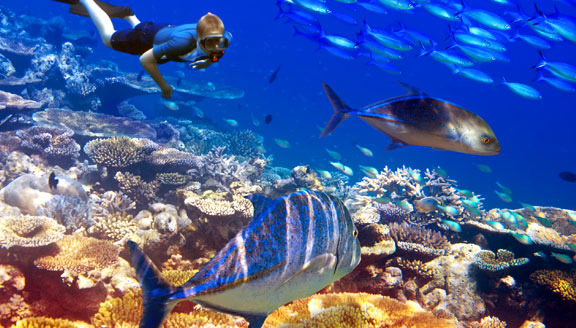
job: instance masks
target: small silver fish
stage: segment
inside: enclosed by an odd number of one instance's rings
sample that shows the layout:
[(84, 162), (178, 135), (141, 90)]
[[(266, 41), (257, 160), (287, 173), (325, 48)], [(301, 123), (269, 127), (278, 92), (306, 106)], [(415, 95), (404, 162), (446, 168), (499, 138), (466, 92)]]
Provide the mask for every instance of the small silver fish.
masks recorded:
[(261, 328), (268, 314), (286, 303), (311, 295), (351, 272), (360, 263), (360, 246), (355, 228), (349, 213), (341, 201), (325, 193), (310, 191), (300, 191), (274, 200), (258, 195), (249, 196), (254, 206), (254, 220), (231, 240), (195, 275), (182, 286), (173, 286), (163, 279), (159, 271), (135, 242), (129, 241), (127, 245), (131, 253), (131, 259), (143, 291), (143, 313), (139, 327), (158, 328), (175, 305), (184, 300), (190, 300), (207, 308), (234, 315), (243, 316), (249, 323), (249, 328)]

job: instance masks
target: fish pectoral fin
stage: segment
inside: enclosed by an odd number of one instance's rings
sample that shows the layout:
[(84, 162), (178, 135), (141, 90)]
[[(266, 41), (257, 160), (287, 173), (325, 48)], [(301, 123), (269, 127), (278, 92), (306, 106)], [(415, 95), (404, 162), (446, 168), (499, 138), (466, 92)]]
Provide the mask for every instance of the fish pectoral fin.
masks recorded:
[(384, 148), (384, 150), (390, 150), (397, 149), (408, 145), (402, 141), (398, 139), (392, 138), (392, 142), (391, 143), (388, 147)]
[(397, 82), (408, 91), (407, 96), (413, 96), (428, 97), (428, 95), (417, 88), (413, 86), (403, 82)]
[(286, 284), (301, 275), (307, 273), (312, 273), (323, 274), (327, 270), (333, 270), (333, 268), (336, 263), (336, 256), (330, 253), (325, 253), (315, 257), (309, 261), (304, 264), (301, 269), (289, 277), (283, 282), (281, 286)]

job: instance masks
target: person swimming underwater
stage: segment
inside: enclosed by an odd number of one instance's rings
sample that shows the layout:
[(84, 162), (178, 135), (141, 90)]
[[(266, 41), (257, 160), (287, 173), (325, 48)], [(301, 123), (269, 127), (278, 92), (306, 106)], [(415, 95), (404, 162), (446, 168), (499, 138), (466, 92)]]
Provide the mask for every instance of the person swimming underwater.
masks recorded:
[[(163, 64), (169, 61), (184, 62), (189, 62), (191, 67), (198, 69), (203, 69), (218, 61), (224, 54), (224, 50), (228, 47), (231, 35), (226, 33), (221, 19), (210, 12), (200, 18), (197, 24), (188, 24), (176, 26), (149, 22), (140, 22), (129, 7), (114, 6), (99, 0), (52, 0), (69, 4), (71, 13), (91, 18), (97, 29), (103, 42), (106, 46), (119, 51), (135, 55), (140, 55), (140, 61), (143, 67), (161, 89), (163, 98), (172, 98), (173, 87), (167, 83), (158, 68), (158, 64)], [(111, 18), (122, 18), (130, 24), (132, 28), (118, 31), (114, 29)]]

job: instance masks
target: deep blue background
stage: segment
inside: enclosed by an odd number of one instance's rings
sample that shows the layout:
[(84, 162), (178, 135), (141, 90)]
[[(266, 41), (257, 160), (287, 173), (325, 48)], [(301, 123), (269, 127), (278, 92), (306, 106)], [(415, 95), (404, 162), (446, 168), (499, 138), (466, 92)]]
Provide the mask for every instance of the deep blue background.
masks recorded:
[[(509, 81), (527, 83), (538, 88), (544, 97), (541, 101), (524, 99), (510, 92), (507, 88), (481, 84), (451, 74), (445, 66), (426, 57), (416, 58), (416, 51), (407, 54), (405, 60), (397, 64), (404, 71), (401, 76), (389, 75), (373, 66), (366, 65), (366, 57), (350, 61), (334, 57), (306, 39), (294, 36), (292, 25), (274, 19), (278, 11), (274, 1), (255, 0), (233, 1), (200, 1), (164, 0), (160, 1), (114, 0), (112, 4), (131, 6), (139, 19), (172, 24), (192, 23), (208, 11), (218, 14), (234, 37), (222, 61), (203, 72), (191, 70), (172, 62), (160, 67), (167, 76), (183, 70), (189, 80), (211, 81), (243, 88), (246, 92), (244, 99), (223, 101), (207, 100), (199, 105), (209, 117), (226, 128), (222, 118), (235, 118), (239, 123), (239, 128), (250, 128), (265, 137), (265, 147), (274, 157), (273, 165), (291, 167), (301, 164), (311, 164), (314, 169), (332, 169), (325, 148), (339, 151), (345, 158), (341, 161), (355, 170), (353, 180), (362, 178), (358, 164), (381, 168), (387, 165), (393, 167), (405, 165), (421, 169), (440, 166), (459, 182), (459, 187), (476, 191), (486, 196), (486, 207), (519, 207), (517, 200), (533, 204), (576, 209), (576, 184), (563, 181), (557, 176), (560, 171), (569, 170), (576, 171), (576, 95), (564, 93), (544, 84), (531, 82), (538, 75), (530, 68), (540, 61), (537, 50), (519, 41), (508, 44), (509, 63), (485, 64), (478, 66), (498, 81), (503, 73)], [(502, 146), (501, 155), (486, 157), (462, 154), (412, 146), (392, 151), (383, 150), (390, 140), (357, 118), (350, 118), (329, 137), (318, 139), (319, 128), (326, 123), (333, 111), (322, 90), (321, 81), (327, 81), (351, 107), (360, 107), (386, 98), (402, 95), (405, 91), (395, 82), (402, 81), (418, 87), (430, 95), (448, 100), (480, 115), (492, 126)], [(422, 9), (415, 10), (413, 14), (392, 12), (388, 15), (375, 15), (362, 9), (327, 0), (334, 11), (345, 12), (361, 20), (366, 17), (372, 26), (384, 28), (401, 20), (408, 28), (424, 30), (440, 42), (448, 35), (448, 22), (432, 16)], [(63, 15), (71, 28), (95, 30), (89, 19), (68, 14), (66, 5), (46, 0), (5, 0), (0, 3), (17, 12), (45, 18)], [(123, 71), (141, 72), (137, 57), (119, 53), (100, 45), (88, 59), (95, 62), (104, 59), (116, 62)], [(549, 60), (576, 63), (576, 43), (566, 42), (553, 44), (553, 49), (544, 51)], [(321, 17), (326, 33), (343, 35), (353, 39), (360, 28), (344, 24), (331, 17)], [(515, 202), (507, 205), (494, 194), (496, 180), (513, 189)], [(513, 10), (485, 0), (467, 1), (470, 7), (488, 9), (501, 13), (505, 10)], [(544, 12), (551, 12), (555, 3), (561, 12), (574, 15), (575, 10), (559, 2), (538, 1)], [(261, 119), (268, 114), (273, 114), (272, 124), (258, 127), (251, 125), (250, 112)], [(370, 148), (376, 155), (368, 159), (355, 148), (354, 142)], [(283, 149), (274, 144), (273, 138), (288, 139), (293, 146), (289, 149)], [(268, 84), (268, 76), (280, 63), (282, 67), (274, 84)], [(522, 9), (532, 15), (536, 14), (531, 0), (521, 1)], [(488, 164), (494, 172), (488, 175), (480, 171), (475, 164)], [(117, 29), (129, 27), (119, 19), (116, 23)], [(160, 101), (159, 96), (151, 99), (153, 104)]]

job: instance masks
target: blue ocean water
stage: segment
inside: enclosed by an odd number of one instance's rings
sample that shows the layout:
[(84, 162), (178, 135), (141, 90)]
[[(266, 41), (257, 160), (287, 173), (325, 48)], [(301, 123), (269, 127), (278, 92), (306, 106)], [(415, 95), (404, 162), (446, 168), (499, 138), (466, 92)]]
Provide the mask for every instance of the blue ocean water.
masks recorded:
[[(348, 60), (335, 57), (309, 40), (294, 35), (293, 25), (283, 19), (275, 20), (278, 10), (275, 1), (256, 0), (203, 2), (174, 0), (152, 1), (108, 1), (114, 5), (130, 5), (140, 20), (172, 24), (192, 23), (208, 11), (218, 14), (234, 37), (222, 61), (204, 71), (196, 71), (171, 62), (160, 67), (163, 74), (176, 76), (177, 71), (183, 71), (187, 80), (211, 81), (245, 89), (245, 98), (234, 100), (205, 100), (199, 104), (209, 118), (224, 128), (235, 129), (251, 129), (265, 137), (264, 146), (274, 157), (273, 166), (291, 167), (308, 163), (315, 169), (333, 170), (325, 148), (341, 152), (343, 163), (355, 170), (354, 181), (362, 178), (358, 165), (372, 166), (380, 169), (385, 166), (398, 167), (403, 165), (422, 169), (440, 166), (464, 188), (476, 191), (485, 197), (485, 207), (520, 207), (518, 201), (539, 205), (575, 209), (576, 184), (561, 180), (557, 174), (562, 171), (576, 171), (576, 130), (574, 126), (576, 115), (576, 95), (562, 92), (540, 82), (532, 82), (538, 75), (531, 67), (540, 61), (538, 50), (520, 41), (506, 44), (511, 61), (507, 63), (487, 63), (477, 66), (498, 82), (503, 74), (508, 81), (525, 83), (537, 88), (543, 96), (542, 100), (529, 100), (512, 93), (506, 87), (482, 84), (451, 74), (448, 68), (428, 57), (417, 57), (417, 51), (406, 52), (404, 60), (395, 63), (402, 71), (402, 75), (390, 75), (367, 63), (366, 57)], [(388, 138), (357, 118), (350, 118), (330, 136), (319, 140), (320, 129), (330, 117), (332, 110), (321, 86), (322, 81), (328, 82), (351, 107), (358, 107), (406, 93), (397, 81), (414, 85), (432, 96), (448, 100), (480, 115), (491, 125), (502, 146), (500, 155), (484, 157), (411, 146), (391, 151), (382, 150), (390, 143)], [(390, 10), (386, 16), (370, 13), (358, 7), (328, 0), (328, 4), (333, 11), (350, 15), (361, 21), (365, 18), (373, 27), (386, 28), (401, 22), (408, 28), (426, 32), (444, 47), (449, 43), (443, 41), (448, 35), (448, 23), (419, 8), (410, 13)], [(89, 19), (68, 14), (66, 5), (50, 1), (38, 0), (28, 1), (4, 0), (1, 4), (17, 12), (45, 18), (62, 16), (71, 28), (96, 31)], [(122, 71), (137, 73), (142, 70), (137, 57), (119, 53), (99, 44), (87, 60), (96, 62), (103, 59), (117, 63)], [(544, 52), (548, 60), (576, 64), (576, 43), (567, 41), (553, 43), (553, 48)], [(352, 26), (327, 15), (319, 18), (326, 33), (344, 36), (354, 40), (362, 25)], [(544, 13), (553, 13), (555, 5), (562, 14), (576, 15), (576, 10), (559, 1), (536, 1)], [(466, 1), (470, 7), (490, 10), (496, 13), (514, 9), (483, 0)], [(513, 203), (503, 203), (494, 192), (496, 181), (514, 190)], [(531, 16), (537, 15), (532, 1), (518, 1), (520, 8)], [(262, 121), (266, 115), (272, 115), (272, 122), (255, 127), (251, 122), (251, 113)], [(375, 156), (369, 159), (359, 152), (355, 144), (370, 148)], [(292, 145), (287, 150), (274, 144), (274, 138), (287, 139)], [(154, 114), (154, 103), (160, 101), (158, 96), (150, 100), (147, 114)], [(268, 83), (269, 76), (281, 64), (275, 83)], [(227, 127), (224, 118), (238, 120), (237, 128)], [(480, 172), (476, 164), (489, 165), (493, 173)], [(127, 28), (128, 24), (118, 19), (117, 28)]]

